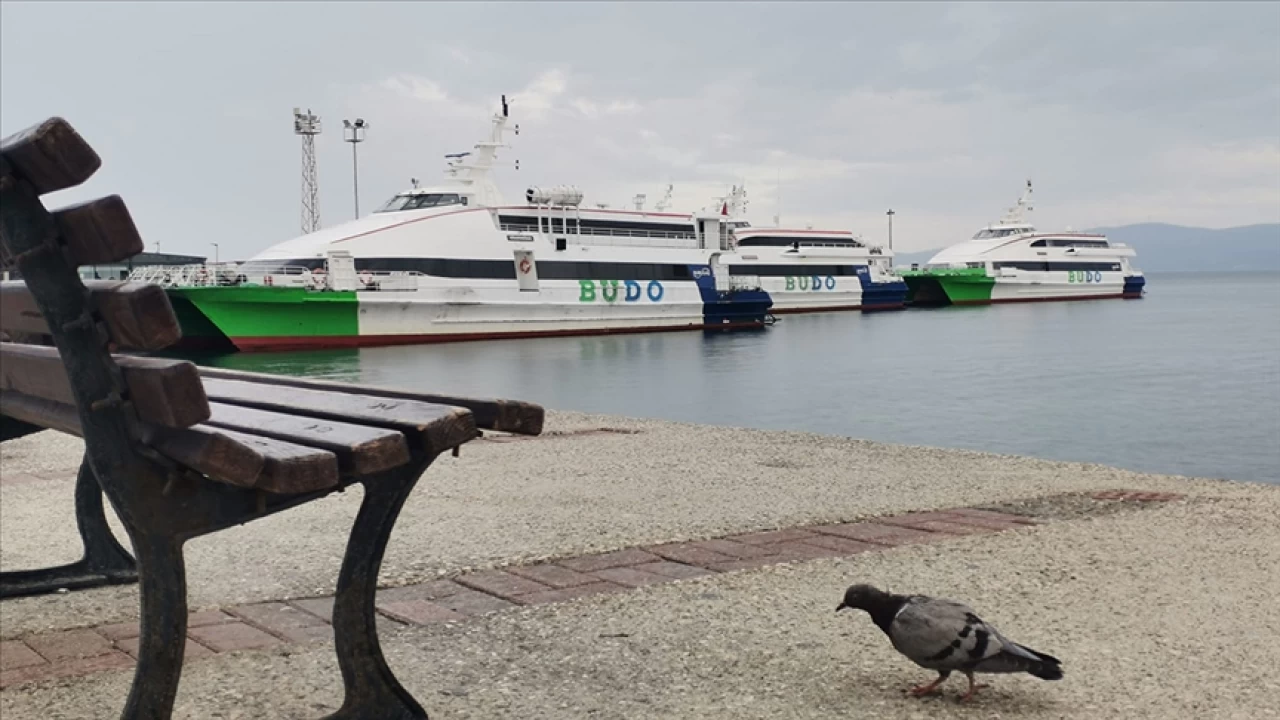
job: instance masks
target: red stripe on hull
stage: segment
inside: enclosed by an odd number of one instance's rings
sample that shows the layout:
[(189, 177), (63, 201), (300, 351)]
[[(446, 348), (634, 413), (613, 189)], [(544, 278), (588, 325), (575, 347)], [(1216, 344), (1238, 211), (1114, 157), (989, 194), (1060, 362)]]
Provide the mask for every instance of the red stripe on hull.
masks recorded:
[(683, 331), (694, 330), (720, 330), (762, 328), (763, 323), (750, 322), (744, 323), (702, 324), (675, 326), (666, 326), (611, 328), (604, 329), (442, 334), (344, 336), (300, 336), (234, 337), (230, 339), (240, 351), (249, 352), (329, 349), (412, 345), (504, 339), (520, 339)]
[(1076, 296), (1048, 297), (1038, 298), (1011, 298), (984, 300), (975, 300), (955, 301), (951, 304), (969, 306), (980, 305), (1018, 303), (1086, 300), (1119, 299), (1138, 296), (1128, 296), (1120, 294), (1107, 294)]

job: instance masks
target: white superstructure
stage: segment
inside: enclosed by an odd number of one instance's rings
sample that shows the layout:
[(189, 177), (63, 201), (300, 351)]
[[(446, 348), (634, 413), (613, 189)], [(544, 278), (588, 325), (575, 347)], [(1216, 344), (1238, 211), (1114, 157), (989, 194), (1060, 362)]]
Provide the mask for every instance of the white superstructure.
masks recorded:
[[(388, 342), (430, 341), (431, 336), (480, 337), (694, 327), (756, 322), (768, 311), (904, 306), (906, 286), (889, 271), (889, 253), (867, 246), (848, 232), (751, 228), (739, 215), (746, 193), (740, 186), (703, 211), (683, 213), (587, 207), (580, 189), (567, 185), (533, 186), (525, 191), (522, 204), (508, 204), (494, 180), (493, 169), (509, 118), (505, 97), (502, 112), (493, 116), (490, 136), (467, 153), (448, 155), (444, 183), (401, 191), (369, 216), (273, 245), (239, 266), (235, 281), (240, 285), (298, 286), (323, 291), (355, 291), (360, 305), (360, 336), (398, 336)], [(670, 186), (660, 206), (669, 206)]]

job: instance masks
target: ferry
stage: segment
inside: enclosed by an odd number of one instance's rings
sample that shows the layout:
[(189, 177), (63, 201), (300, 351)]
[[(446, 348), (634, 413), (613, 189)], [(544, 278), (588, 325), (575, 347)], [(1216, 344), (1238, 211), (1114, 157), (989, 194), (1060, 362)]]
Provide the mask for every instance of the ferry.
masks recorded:
[(569, 185), (527, 188), (523, 204), (505, 203), (492, 172), (510, 115), (505, 95), (488, 137), (469, 152), (447, 155), (443, 184), (401, 191), (370, 215), (271, 246), (241, 264), (139, 268), (130, 278), (165, 285), (182, 326), (186, 345), (253, 351), (372, 346), (502, 338), (698, 329), (758, 328), (775, 321), (773, 313), (831, 310), (904, 309), (908, 285), (892, 271), (892, 254), (844, 231), (752, 227), (743, 217), (746, 189), (739, 187), (698, 212), (668, 212), (672, 187), (651, 212), (637, 195), (635, 211), (585, 206), (581, 190)]
[(897, 270), (909, 287), (908, 302), (914, 306), (965, 305), (1016, 302), (1126, 298), (1140, 298), (1144, 295), (1145, 276), (1131, 264), (1136, 255), (1134, 249), (1124, 244), (1110, 241), (1105, 235), (1073, 232), (1042, 233), (1026, 220), (1026, 212), (1030, 210), (1031, 184), (1029, 179), (1022, 197), (1000, 220), (981, 229), (968, 241), (944, 248), (922, 266)]

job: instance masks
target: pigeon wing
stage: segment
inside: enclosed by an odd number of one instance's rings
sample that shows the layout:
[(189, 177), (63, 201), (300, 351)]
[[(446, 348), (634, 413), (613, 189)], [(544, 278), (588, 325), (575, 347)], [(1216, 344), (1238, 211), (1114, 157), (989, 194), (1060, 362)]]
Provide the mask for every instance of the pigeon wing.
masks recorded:
[(977, 616), (971, 608), (961, 603), (944, 599), (913, 595), (901, 609), (890, 626), (890, 639), (897, 650), (922, 667), (942, 671), (971, 669), (1000, 655), (1005, 650), (1007, 641)]

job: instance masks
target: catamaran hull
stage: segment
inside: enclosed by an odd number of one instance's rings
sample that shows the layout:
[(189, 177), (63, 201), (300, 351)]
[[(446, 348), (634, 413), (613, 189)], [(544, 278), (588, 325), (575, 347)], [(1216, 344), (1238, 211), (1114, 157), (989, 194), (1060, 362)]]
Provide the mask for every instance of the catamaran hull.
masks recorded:
[(429, 297), (440, 293), (346, 292), (314, 292), (299, 288), (254, 286), (173, 288), (169, 291), (184, 331), (184, 348), (197, 349), (223, 348), (244, 351), (267, 351), (384, 346), (508, 338), (523, 338), (706, 329), (738, 329), (764, 326), (772, 303), (767, 293), (748, 290), (710, 297), (693, 282), (656, 284), (637, 291), (620, 283), (599, 285), (588, 291), (583, 283), (574, 288), (571, 302), (445, 300)]
[(909, 288), (908, 303), (920, 306), (955, 305), (982, 305), (1010, 303), (1112, 299), (1137, 299), (1143, 297), (1145, 280), (1142, 276), (1136, 276), (1095, 279), (1092, 275), (1083, 282), (1074, 281), (1064, 273), (1062, 278), (1046, 278), (1038, 280), (991, 277), (980, 271), (949, 274), (918, 272), (906, 275), (905, 279)]

